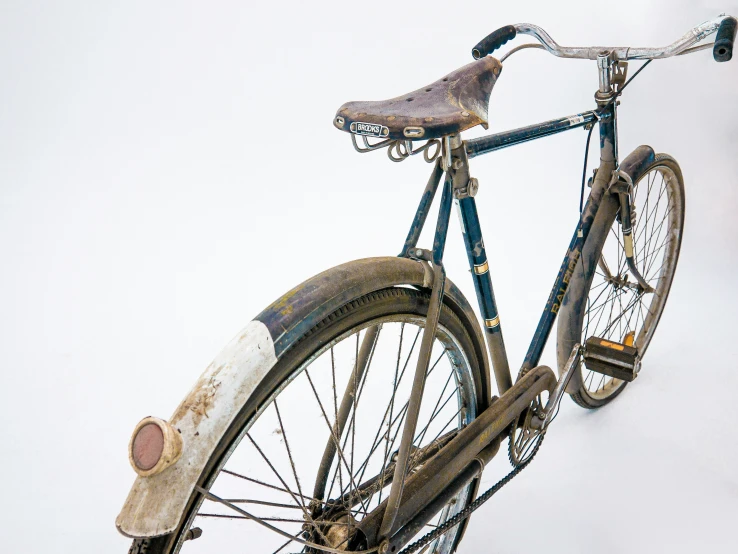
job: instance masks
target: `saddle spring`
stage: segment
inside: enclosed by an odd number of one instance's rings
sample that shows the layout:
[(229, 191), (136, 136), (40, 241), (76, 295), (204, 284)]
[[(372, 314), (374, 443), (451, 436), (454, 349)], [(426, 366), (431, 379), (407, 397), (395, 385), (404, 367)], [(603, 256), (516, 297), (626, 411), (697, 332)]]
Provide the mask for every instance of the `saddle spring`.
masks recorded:
[(370, 143), (367, 136), (360, 135), (364, 146), (359, 145), (356, 134), (351, 133), (352, 142), (355, 150), (360, 153), (365, 153), (387, 147), (388, 158), (394, 162), (401, 162), (413, 155), (423, 153), (423, 157), (426, 162), (431, 163), (435, 161), (441, 153), (442, 148), (440, 139), (433, 139), (429, 140), (419, 148), (413, 148), (413, 141), (407, 140), (385, 139), (375, 143)]

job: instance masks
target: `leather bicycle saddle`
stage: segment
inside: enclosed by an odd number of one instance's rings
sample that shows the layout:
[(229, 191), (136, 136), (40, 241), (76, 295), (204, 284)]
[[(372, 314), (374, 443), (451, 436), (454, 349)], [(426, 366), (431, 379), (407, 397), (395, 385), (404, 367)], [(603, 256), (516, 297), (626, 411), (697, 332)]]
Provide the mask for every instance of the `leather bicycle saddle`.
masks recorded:
[(423, 140), (437, 138), (462, 131), (480, 124), (486, 129), (488, 122), (488, 108), (490, 93), (500, 73), (502, 65), (497, 59), (487, 56), (462, 67), (429, 85), (407, 94), (383, 101), (359, 101), (346, 103), (340, 107), (334, 119), (334, 125), (344, 131), (372, 137), (408, 140)]

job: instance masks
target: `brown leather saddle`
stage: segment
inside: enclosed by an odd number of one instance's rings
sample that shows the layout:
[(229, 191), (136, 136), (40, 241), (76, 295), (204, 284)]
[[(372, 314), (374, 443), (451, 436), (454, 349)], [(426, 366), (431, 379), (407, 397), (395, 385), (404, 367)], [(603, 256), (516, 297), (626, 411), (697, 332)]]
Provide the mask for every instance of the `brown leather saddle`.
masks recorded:
[(382, 138), (409, 140), (427, 140), (457, 133), (480, 124), (486, 129), (488, 122), (488, 108), (490, 93), (500, 73), (502, 65), (497, 59), (487, 56), (462, 67), (429, 85), (407, 94), (383, 101), (364, 101), (348, 102), (340, 107), (334, 119), (334, 125), (340, 129), (354, 134)]

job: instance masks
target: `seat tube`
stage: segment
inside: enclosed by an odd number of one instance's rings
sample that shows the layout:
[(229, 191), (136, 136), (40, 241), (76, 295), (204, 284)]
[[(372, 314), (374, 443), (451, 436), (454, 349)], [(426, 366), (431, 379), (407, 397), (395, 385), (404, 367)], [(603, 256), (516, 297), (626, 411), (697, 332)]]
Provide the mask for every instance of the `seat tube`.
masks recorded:
[(490, 274), (489, 266), (474, 196), (478, 187), (476, 179), (470, 178), (468, 159), (465, 146), (457, 135), (450, 138), (451, 154), (450, 167), (446, 170), (451, 174), (454, 196), (458, 201), (463, 236), (481, 313), (484, 320), (485, 334), (488, 345), (497, 387), (500, 395), (512, 387), (512, 380)]
[(500, 319), (496, 303), (489, 269), (489, 265), (483, 239), (477, 211), (475, 199), (469, 196), (458, 200), (458, 204), (461, 217), (463, 235), (478, 301), (484, 322), (485, 334), (489, 349), (496, 382), (500, 395), (512, 386), (512, 380), (501, 327)]

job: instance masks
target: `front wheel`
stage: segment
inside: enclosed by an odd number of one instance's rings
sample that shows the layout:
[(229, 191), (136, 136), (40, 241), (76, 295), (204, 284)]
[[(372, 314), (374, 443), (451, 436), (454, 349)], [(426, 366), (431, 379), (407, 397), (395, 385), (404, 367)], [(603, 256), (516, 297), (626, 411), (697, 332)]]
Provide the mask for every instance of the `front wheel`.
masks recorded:
[[(633, 227), (635, 265), (654, 291), (644, 294), (629, 271), (624, 252), (622, 230), (617, 214), (618, 202), (612, 197), (605, 197), (598, 211), (584, 250), (573, 275), (565, 305), (566, 315), (561, 317), (558, 328), (559, 362), (566, 360), (574, 343), (582, 344), (593, 336), (635, 346), (642, 360), (652, 339), (666, 303), (678, 261), (683, 231), (685, 205), (683, 176), (677, 162), (667, 154), (657, 154), (654, 159), (634, 180), (634, 204), (636, 211)], [(587, 408), (595, 408), (605, 405), (623, 391), (627, 382), (588, 370), (580, 361), (578, 390), (570, 395), (578, 405)]]
[[(273, 371), (278, 374), (257, 413), (239, 415), (210, 462), (209, 491), (240, 510), (196, 495), (178, 531), (167, 539), (133, 542), (134, 553), (218, 552), (235, 551), (274, 553), (322, 551), (304, 542), (344, 552), (367, 549), (357, 526), (388, 496), (429, 302), (429, 293), (407, 288), (390, 288), (371, 293), (342, 307), (313, 328), (281, 358)], [(450, 308), (442, 306), (407, 476), (486, 408), (489, 400), (480, 371), (483, 362), (477, 359), (475, 340)], [(473, 499), (475, 483), (468, 484), (435, 515), (419, 533), (424, 534), (458, 513)], [(453, 551), (463, 529), (459, 525), (431, 544), (428, 552), (446, 554)], [(192, 527), (203, 531), (197, 540), (189, 541)]]

